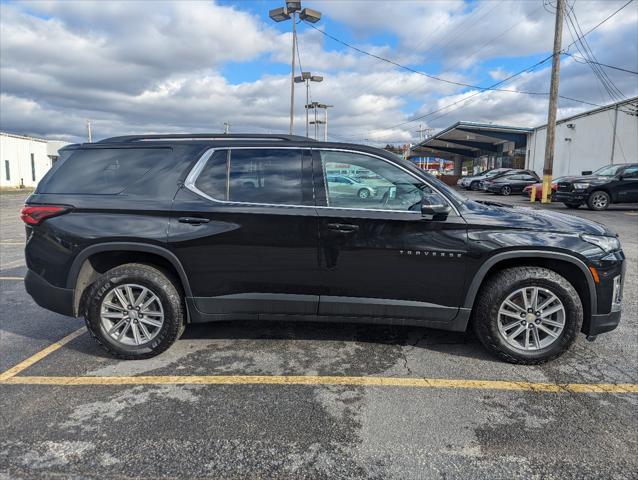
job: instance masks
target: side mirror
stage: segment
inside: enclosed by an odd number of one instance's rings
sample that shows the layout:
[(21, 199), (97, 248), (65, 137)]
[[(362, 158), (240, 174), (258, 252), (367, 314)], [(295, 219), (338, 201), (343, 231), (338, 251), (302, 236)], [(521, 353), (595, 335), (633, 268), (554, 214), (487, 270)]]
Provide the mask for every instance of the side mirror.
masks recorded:
[(431, 215), (433, 220), (439, 220), (441, 221), (446, 220), (451, 210), (450, 206), (446, 204), (428, 204), (422, 203), (421, 207), (421, 211), (422, 215), (427, 216)]

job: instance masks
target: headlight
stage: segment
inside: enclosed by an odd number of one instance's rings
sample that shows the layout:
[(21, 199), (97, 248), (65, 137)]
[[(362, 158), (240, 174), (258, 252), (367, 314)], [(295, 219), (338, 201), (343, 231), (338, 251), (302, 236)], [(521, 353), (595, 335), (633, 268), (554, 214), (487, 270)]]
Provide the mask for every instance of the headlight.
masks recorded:
[(582, 234), (579, 236), (585, 241), (589, 243), (597, 246), (605, 252), (611, 252), (620, 249), (620, 243), (617, 237), (602, 236), (598, 236)]
[(574, 183), (574, 188), (578, 190), (582, 190), (586, 189), (591, 185), (588, 183)]

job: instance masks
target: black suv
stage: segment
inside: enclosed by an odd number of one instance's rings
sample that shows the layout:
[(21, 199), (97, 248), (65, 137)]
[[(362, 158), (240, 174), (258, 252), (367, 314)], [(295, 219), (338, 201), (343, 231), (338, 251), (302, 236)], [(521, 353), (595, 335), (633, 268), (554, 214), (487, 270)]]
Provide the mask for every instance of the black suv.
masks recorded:
[(557, 184), (557, 188), (552, 198), (553, 201), (564, 203), (568, 208), (576, 208), (585, 203), (591, 210), (606, 210), (611, 203), (623, 203), (638, 202), (638, 163), (631, 164), (618, 164), (602, 167), (589, 175), (563, 178)]
[[(21, 211), (26, 227), (27, 292), (43, 307), (69, 316), (84, 316), (90, 333), (111, 353), (125, 359), (147, 358), (165, 350), (178, 338), (187, 323), (242, 319), (385, 323), (464, 331), (470, 323), (485, 346), (506, 361), (529, 364), (546, 361), (564, 353), (581, 331), (590, 337), (616, 328), (620, 318), (624, 256), (616, 235), (600, 224), (567, 215), (469, 200), (414, 166), (383, 150), (353, 144), (313, 142), (301, 137), (268, 135), (158, 135), (109, 138), (98, 143), (68, 146)], [(355, 175), (376, 194), (362, 197), (357, 189), (339, 190), (330, 178)]]

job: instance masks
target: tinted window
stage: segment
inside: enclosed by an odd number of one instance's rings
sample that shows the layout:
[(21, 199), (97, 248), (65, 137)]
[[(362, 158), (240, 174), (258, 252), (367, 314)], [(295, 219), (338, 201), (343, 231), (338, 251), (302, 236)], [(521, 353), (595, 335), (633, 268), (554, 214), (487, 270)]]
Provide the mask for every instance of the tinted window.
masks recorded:
[(623, 177), (628, 178), (634, 178), (638, 177), (638, 166), (633, 166), (626, 168), (622, 173)]
[(58, 163), (56, 170), (39, 185), (38, 193), (97, 194), (116, 194), (121, 192), (141, 178), (164, 158), (170, 150), (162, 149), (137, 148), (135, 149), (97, 149), (69, 151), (70, 156), (63, 161)]
[[(420, 212), (421, 203), (438, 204), (448, 203), (437, 193), (418, 179), (395, 165), (380, 159), (366, 155), (347, 152), (331, 151), (320, 151), (326, 186), (327, 205), (332, 207), (380, 210), (415, 211)], [(329, 177), (324, 173), (337, 169), (347, 171), (346, 178), (350, 175), (359, 174), (356, 182), (343, 183), (336, 181), (335, 177)]]
[(198, 176), (195, 182), (195, 187), (212, 198), (220, 200), (227, 200), (227, 162), (228, 150), (218, 150), (213, 153)]
[(234, 201), (254, 203), (298, 205), (304, 205), (302, 186), (302, 156), (300, 150), (286, 149), (240, 149), (231, 151), (231, 157), (229, 177), (229, 200)]
[(609, 166), (601, 167), (601, 168), (593, 172), (593, 175), (602, 176), (615, 176), (622, 167), (622, 165), (611, 165)]

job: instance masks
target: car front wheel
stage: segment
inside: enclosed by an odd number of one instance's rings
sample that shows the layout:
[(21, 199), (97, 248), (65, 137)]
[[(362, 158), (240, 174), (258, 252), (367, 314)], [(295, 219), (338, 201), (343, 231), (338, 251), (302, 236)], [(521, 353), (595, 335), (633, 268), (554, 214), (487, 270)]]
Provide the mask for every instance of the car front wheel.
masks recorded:
[(473, 325), (478, 337), (488, 350), (507, 362), (519, 364), (540, 364), (560, 356), (573, 344), (581, 327), (583, 319), (583, 308), (578, 294), (570, 283), (563, 277), (554, 271), (542, 267), (525, 266), (505, 269), (490, 277), (481, 288), (474, 312)]
[(500, 190), (500, 194), (506, 196), (510, 195), (512, 191), (510, 186), (503, 186)]
[(358, 197), (362, 199), (366, 199), (370, 197), (370, 191), (366, 189), (360, 189), (358, 192)]
[(587, 201), (588, 206), (591, 210), (600, 211), (607, 209), (610, 203), (610, 198), (609, 194), (604, 191), (594, 191), (589, 197)]
[(144, 359), (158, 355), (170, 347), (180, 336), (184, 327), (183, 299), (174, 279), (168, 274), (152, 266), (143, 264), (126, 264), (111, 269), (99, 278), (92, 286), (87, 298), (85, 318), (88, 329), (94, 338), (111, 354), (123, 359)]

